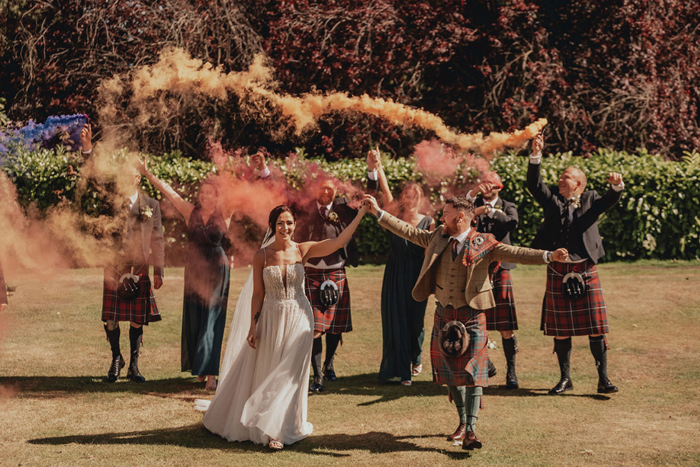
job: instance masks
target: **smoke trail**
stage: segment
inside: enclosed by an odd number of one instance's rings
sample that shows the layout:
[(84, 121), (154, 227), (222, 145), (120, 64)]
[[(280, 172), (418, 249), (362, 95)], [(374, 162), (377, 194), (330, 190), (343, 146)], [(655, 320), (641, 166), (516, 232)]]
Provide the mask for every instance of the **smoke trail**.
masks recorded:
[[(269, 104), (286, 119), (285, 123), (298, 135), (316, 128), (318, 119), (322, 116), (334, 112), (356, 112), (383, 118), (395, 125), (420, 128), (432, 131), (444, 142), (453, 145), (463, 151), (475, 151), (487, 156), (506, 147), (517, 147), (536, 135), (546, 124), (546, 119), (541, 119), (521, 130), (510, 133), (493, 133), (485, 137), (481, 134), (461, 134), (449, 129), (439, 117), (428, 112), (391, 101), (366, 95), (357, 97), (338, 92), (325, 94), (308, 93), (298, 97), (275, 92), (276, 83), (272, 80), (273, 70), (265, 65), (262, 56), (257, 56), (247, 71), (226, 73), (210, 64), (191, 57), (182, 49), (169, 49), (161, 54), (158, 63), (137, 69), (130, 77), (116, 77), (103, 83), (100, 88), (100, 97), (103, 104), (100, 117), (105, 125), (119, 126), (123, 132), (125, 123), (134, 131), (167, 112), (164, 93), (190, 96), (195, 95), (227, 101), (232, 93), (239, 99), (242, 109), (260, 120), (270, 121), (278, 115)], [(124, 120), (120, 105), (125, 99), (128, 103), (127, 109), (137, 116), (127, 124)]]

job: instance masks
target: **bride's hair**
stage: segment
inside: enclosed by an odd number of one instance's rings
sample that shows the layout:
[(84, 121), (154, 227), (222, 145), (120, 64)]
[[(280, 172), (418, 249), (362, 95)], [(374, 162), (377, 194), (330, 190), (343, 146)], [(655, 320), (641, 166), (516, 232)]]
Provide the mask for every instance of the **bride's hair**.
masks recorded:
[(281, 205), (276, 207), (270, 212), (269, 219), (269, 227), (275, 232), (275, 227), (278, 217), (284, 212), (289, 212), (292, 216), (296, 223), (296, 216), (292, 209), (285, 205)]

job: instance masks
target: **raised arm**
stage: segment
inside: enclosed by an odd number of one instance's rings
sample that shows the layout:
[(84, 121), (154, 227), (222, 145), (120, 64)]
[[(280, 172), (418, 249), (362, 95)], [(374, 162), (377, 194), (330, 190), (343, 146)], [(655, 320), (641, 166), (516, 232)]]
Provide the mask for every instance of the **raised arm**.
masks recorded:
[(194, 209), (194, 205), (186, 201), (166, 183), (159, 179), (148, 170), (145, 159), (143, 162), (140, 158), (137, 167), (140, 173), (147, 178), (150, 183), (166, 197), (183, 216), (185, 220), (188, 224), (191, 213)]
[(303, 263), (310, 258), (324, 257), (344, 247), (350, 241), (362, 218), (369, 208), (366, 204), (363, 204), (360, 210), (351, 223), (341, 232), (339, 236), (333, 239), (328, 239), (318, 242), (307, 242), (298, 244), (303, 257)]
[(265, 253), (263, 249), (259, 249), (254, 255), (253, 268), (253, 291), (251, 307), (251, 316), (249, 333), (247, 339), (248, 345), (254, 349), (256, 348), (256, 327), (258, 318), (261, 311), (265, 296), (263, 277), (263, 271), (265, 263)]
[(377, 215), (380, 226), (403, 238), (426, 249), (434, 234), (434, 231), (428, 231), (416, 228), (410, 224), (399, 219), (384, 211), (380, 210), (375, 198), (370, 195), (365, 195), (365, 202), (369, 207), (371, 213)]
[(543, 133), (539, 133), (532, 141), (532, 151), (529, 162), (526, 181), (526, 185), (528, 189), (533, 195), (538, 203), (543, 207), (549, 203), (553, 195), (549, 189), (544, 183), (541, 176), (541, 166), (542, 152), (544, 145)]
[(372, 187), (376, 189), (377, 184), (382, 196), (382, 201), (385, 207), (389, 206), (394, 202), (394, 198), (388, 184), (387, 178), (382, 166), (380, 153), (378, 149), (375, 149), (368, 152), (367, 159), (368, 173), (376, 172), (377, 180), (370, 179), (368, 182), (368, 188)]

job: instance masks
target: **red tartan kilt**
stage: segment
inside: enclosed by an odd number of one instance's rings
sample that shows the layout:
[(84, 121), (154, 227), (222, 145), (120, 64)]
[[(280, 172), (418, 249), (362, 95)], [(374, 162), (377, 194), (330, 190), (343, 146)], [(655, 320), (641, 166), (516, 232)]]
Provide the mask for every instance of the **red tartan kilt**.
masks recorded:
[(510, 270), (499, 268), (495, 273), (493, 279), (493, 293), (496, 304), (494, 308), (489, 309), (485, 311), (486, 322), (487, 330), (499, 331), (518, 330), (517, 318), (514, 299), (512, 280)]
[[(434, 383), (456, 386), (479, 386), (484, 387), (488, 386), (488, 353), (487, 349), (488, 337), (484, 313), (472, 309), (467, 306), (457, 309), (451, 307), (445, 308), (438, 302), (434, 317), (434, 325), (431, 340), (431, 348), (430, 352)], [(469, 332), (470, 342), (466, 353), (459, 357), (448, 357), (441, 350), (439, 344), (439, 331), (448, 321), (457, 320), (463, 323)]]
[[(579, 263), (565, 263), (555, 262), (549, 263), (547, 270), (547, 283), (542, 312), (541, 328), (547, 336), (574, 336), (604, 334), (609, 332), (606, 307), (596, 266), (591, 260)], [(565, 297), (562, 290), (562, 278), (571, 271), (581, 274), (586, 285), (586, 292), (584, 296), (578, 299), (571, 300)]]
[[(314, 331), (318, 331), (323, 333), (338, 334), (352, 331), (350, 296), (350, 291), (347, 282), (345, 268), (331, 269), (319, 269), (307, 267), (305, 269), (306, 276), (305, 287), (306, 295), (311, 305), (314, 315)], [(321, 303), (319, 295), (319, 290), (322, 283), (327, 280), (331, 280), (337, 285), (339, 294), (339, 300), (337, 304), (325, 309)]]
[(124, 299), (118, 296), (116, 289), (117, 283), (120, 273), (113, 268), (105, 268), (103, 292), (102, 321), (127, 321), (144, 325), (161, 320), (158, 307), (152, 290), (150, 278), (148, 274), (148, 265), (133, 268), (139, 272), (139, 294), (135, 299), (129, 300)]

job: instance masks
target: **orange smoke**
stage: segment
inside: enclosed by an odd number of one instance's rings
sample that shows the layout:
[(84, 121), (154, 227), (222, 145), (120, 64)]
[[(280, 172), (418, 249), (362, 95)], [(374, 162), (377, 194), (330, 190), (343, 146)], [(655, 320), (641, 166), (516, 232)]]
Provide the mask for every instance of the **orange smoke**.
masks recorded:
[(458, 133), (448, 128), (440, 117), (428, 112), (388, 100), (363, 95), (358, 97), (339, 92), (325, 94), (308, 93), (298, 97), (273, 91), (277, 84), (272, 80), (273, 70), (265, 65), (263, 57), (257, 56), (247, 71), (224, 73), (220, 68), (191, 57), (187, 52), (181, 49), (170, 49), (163, 52), (156, 64), (142, 67), (134, 72), (129, 82), (118, 76), (103, 83), (100, 89), (101, 99), (104, 103), (101, 113), (102, 120), (107, 126), (122, 124), (117, 102), (131, 90), (130, 108), (137, 110), (138, 116), (128, 123), (138, 126), (158, 117), (164, 110), (163, 92), (187, 96), (198, 95), (227, 101), (231, 93), (237, 96), (243, 109), (261, 120), (271, 121), (279, 115), (269, 109), (269, 103), (286, 118), (286, 122), (277, 122), (292, 128), (297, 135), (316, 128), (318, 119), (322, 116), (334, 112), (356, 112), (379, 117), (399, 126), (420, 128), (434, 132), (443, 142), (453, 145), (463, 151), (475, 151), (487, 156), (505, 147), (518, 147), (541, 131), (547, 123), (546, 119), (540, 119), (523, 129), (510, 133), (492, 133), (485, 137), (480, 133), (474, 134)]

